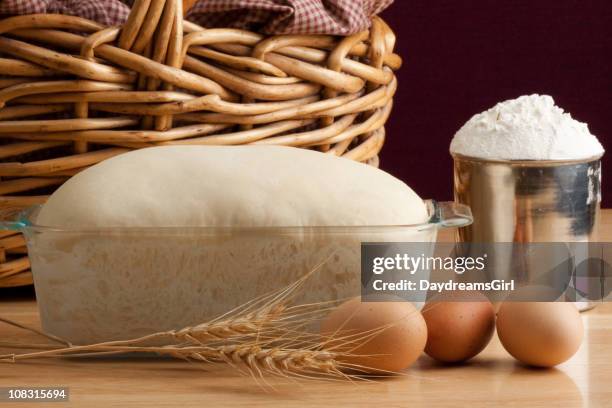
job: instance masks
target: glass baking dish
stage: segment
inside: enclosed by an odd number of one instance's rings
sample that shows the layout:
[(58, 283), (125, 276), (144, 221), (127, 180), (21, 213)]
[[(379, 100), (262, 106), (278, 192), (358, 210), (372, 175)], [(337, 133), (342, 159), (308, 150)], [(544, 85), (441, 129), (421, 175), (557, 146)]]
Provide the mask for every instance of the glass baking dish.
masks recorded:
[(0, 222), (0, 228), (21, 231), (26, 238), (42, 325), (45, 331), (78, 344), (130, 338), (156, 332), (180, 328), (200, 323), (224, 313), (256, 297), (288, 285), (322, 263), (316, 274), (308, 280), (299, 300), (305, 302), (336, 300), (360, 294), (360, 251), (362, 242), (436, 242), (437, 229), (469, 225), (473, 221), (469, 207), (451, 202), (438, 203), (429, 199), (427, 203), (430, 219), (420, 225), (292, 227), (120, 227), (82, 229), (45, 227), (35, 223), (38, 207), (32, 207), (18, 214), (14, 220)]

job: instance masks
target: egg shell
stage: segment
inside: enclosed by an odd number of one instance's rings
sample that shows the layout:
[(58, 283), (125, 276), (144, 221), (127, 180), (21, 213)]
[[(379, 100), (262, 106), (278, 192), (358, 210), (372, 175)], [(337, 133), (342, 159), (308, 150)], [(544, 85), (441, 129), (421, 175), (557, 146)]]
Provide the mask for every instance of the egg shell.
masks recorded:
[(499, 339), (506, 350), (516, 359), (528, 365), (543, 367), (551, 367), (559, 364), (571, 358), (579, 348), (584, 335), (584, 329), (582, 319), (574, 304), (562, 302), (503, 302), (497, 314), (497, 331)]
[[(358, 296), (342, 304), (332, 311), (324, 320), (321, 325), (321, 334), (336, 351), (351, 353), (347, 356), (342, 356), (338, 359), (345, 363), (366, 367), (363, 372), (397, 372), (406, 368), (416, 361), (423, 352), (427, 338), (427, 328), (421, 313), (409, 302), (362, 302)], [(360, 344), (348, 343), (342, 337), (351, 335), (353, 340), (358, 337), (361, 332), (367, 337)], [(386, 328), (372, 336), (367, 336), (382, 328)]]
[(436, 360), (447, 363), (455, 363), (469, 360), (481, 352), (490, 341), (495, 330), (495, 312), (492, 304), (485, 296), (479, 293), (475, 293), (466, 298), (445, 301), (437, 300), (426, 305), (423, 310), (423, 315), (427, 325), (428, 333), (428, 338), (425, 351), (428, 355)]

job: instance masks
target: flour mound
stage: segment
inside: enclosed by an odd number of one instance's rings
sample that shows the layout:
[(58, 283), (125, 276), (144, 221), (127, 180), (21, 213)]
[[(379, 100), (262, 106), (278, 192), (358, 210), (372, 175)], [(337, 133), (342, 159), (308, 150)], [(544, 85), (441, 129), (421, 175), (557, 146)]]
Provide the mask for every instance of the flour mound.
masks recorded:
[(604, 153), (604, 149), (595, 136), (591, 134), (586, 124), (573, 119), (571, 115), (556, 105), (551, 96), (533, 94), (502, 102), (487, 111), (474, 115), (454, 136), (450, 148), (451, 153), (483, 159), (514, 160), (576, 160), (599, 156)]

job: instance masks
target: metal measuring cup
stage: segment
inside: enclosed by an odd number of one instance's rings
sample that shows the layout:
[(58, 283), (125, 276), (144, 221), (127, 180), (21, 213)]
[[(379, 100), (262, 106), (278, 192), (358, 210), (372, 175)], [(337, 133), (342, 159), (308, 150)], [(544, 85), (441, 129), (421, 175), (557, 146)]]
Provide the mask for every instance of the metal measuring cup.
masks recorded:
[[(493, 160), (469, 157), (453, 153), (454, 165), (454, 193), (456, 202), (470, 206), (474, 219), (474, 223), (457, 231), (458, 242), (520, 242), (524, 243), (543, 242), (596, 242), (598, 238), (601, 194), (601, 156), (580, 160)], [(498, 263), (505, 263), (510, 269), (511, 259), (496, 259)], [(590, 306), (584, 302), (579, 302), (578, 307), (583, 310)], [(574, 254), (576, 261), (588, 254)]]

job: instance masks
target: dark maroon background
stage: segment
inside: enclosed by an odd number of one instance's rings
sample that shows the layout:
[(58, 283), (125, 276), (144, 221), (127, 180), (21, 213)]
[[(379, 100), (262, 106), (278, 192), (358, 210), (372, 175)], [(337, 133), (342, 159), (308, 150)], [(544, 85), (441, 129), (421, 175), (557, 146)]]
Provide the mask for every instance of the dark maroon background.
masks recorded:
[(612, 0), (571, 1), (567, 0), (488, 0), (468, 1), (446, 0), (397, 0), (382, 16), (396, 32), (398, 37), (397, 51), (404, 59), (404, 65), (399, 73), (400, 84), (393, 113), (387, 128), (387, 141), (381, 156), (381, 167), (405, 181), (423, 197), (443, 200), (452, 198), (452, 161), (448, 152), (450, 140), (459, 127), (474, 114), (493, 106), (500, 101), (531, 93), (551, 94), (559, 105), (577, 119), (588, 123), (591, 133), (595, 134), (609, 152), (603, 158), (603, 207), (612, 207), (612, 76), (609, 63), (612, 59)]

